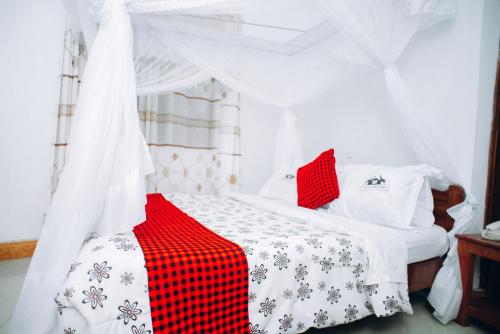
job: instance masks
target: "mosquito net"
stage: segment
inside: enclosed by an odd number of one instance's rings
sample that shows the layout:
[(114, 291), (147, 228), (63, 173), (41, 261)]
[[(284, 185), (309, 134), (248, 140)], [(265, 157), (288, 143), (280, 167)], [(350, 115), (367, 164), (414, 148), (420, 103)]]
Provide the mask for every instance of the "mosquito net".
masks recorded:
[[(275, 166), (291, 165), (301, 158), (300, 141), (297, 132), (297, 117), (292, 113), (296, 106), (319, 95), (340, 79), (348, 64), (376, 67), (383, 71), (388, 92), (398, 108), (395, 115), (407, 136), (408, 145), (419, 160), (441, 168), (448, 178), (436, 178), (434, 186), (444, 188), (451, 180), (459, 183), (465, 179), (435, 137), (436, 129), (418, 114), (418, 105), (397, 69), (397, 60), (414, 35), (438, 22), (451, 18), (457, 11), (456, 0), (148, 0), (65, 0), (74, 24), (82, 30), (89, 53), (71, 132), (70, 147), (65, 169), (51, 204), (11, 325), (14, 331), (24, 333), (50, 333), (55, 321), (54, 294), (63, 282), (72, 261), (76, 256), (84, 239), (93, 231), (105, 233), (126, 231), (144, 220), (145, 191), (143, 177), (152, 171), (151, 161), (138, 124), (136, 96), (158, 94), (189, 87), (213, 77), (236, 91), (281, 108), (283, 115), (277, 139)], [(433, 302), (438, 317), (445, 323), (456, 316), (461, 292), (457, 258), (449, 257), (441, 275), (449, 284), (435, 285)], [(467, 201), (450, 213), (457, 219), (453, 233), (470, 227), (471, 208)]]

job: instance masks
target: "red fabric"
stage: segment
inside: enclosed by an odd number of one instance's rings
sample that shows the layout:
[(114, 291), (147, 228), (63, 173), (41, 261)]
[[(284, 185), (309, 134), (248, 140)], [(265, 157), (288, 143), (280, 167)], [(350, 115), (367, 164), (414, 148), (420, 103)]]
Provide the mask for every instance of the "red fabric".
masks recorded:
[(244, 252), (239, 246), (209, 230), (168, 201), (160, 194), (149, 194), (146, 206), (146, 221), (133, 229), (144, 254), (147, 269), (151, 314), (154, 333), (249, 333), (248, 298), (248, 265)]
[(328, 203), (339, 197), (339, 189), (335, 166), (334, 150), (330, 149), (322, 153), (313, 161), (306, 165), (299, 168), (297, 172), (297, 183), (298, 205), (307, 208), (315, 209)]

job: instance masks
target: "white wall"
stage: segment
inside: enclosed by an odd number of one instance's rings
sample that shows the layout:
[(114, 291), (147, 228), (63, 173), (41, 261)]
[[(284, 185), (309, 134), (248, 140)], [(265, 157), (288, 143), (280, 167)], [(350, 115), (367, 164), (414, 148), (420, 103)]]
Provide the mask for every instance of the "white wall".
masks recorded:
[(383, 74), (378, 70), (366, 68), (358, 68), (359, 70), (349, 71), (353, 76), (343, 78), (340, 84), (333, 87), (323, 96), (300, 107), (298, 111), (302, 119), (304, 144), (304, 154), (306, 162), (311, 160), (324, 150), (330, 147), (334, 147), (338, 163), (342, 164), (351, 163), (367, 163), (401, 165), (413, 162), (412, 156), (406, 148), (403, 136), (395, 120), (391, 117), (392, 105), (385, 88)]
[(482, 31), (480, 53), (479, 81), (478, 100), (478, 110), (476, 122), (476, 136), (474, 154), (473, 160), (474, 164), (472, 174), (472, 193), (476, 194), (478, 202), (477, 214), (479, 223), (484, 222), (485, 198), (487, 181), (488, 165), (488, 152), (490, 141), (493, 112), (492, 105), (494, 97), (494, 91), (496, 68), (499, 56), (500, 14), (500, 1), (496, 0), (487, 0), (484, 4), (483, 13), (484, 17)]
[(242, 168), (241, 175), (241, 187), (243, 192), (256, 193), (267, 180), (272, 172), (275, 147), (274, 144), (275, 136), (275, 132), (278, 125), (280, 114), (279, 108), (262, 104), (255, 100), (242, 95), (240, 100), (241, 114), (240, 118), (241, 134)]
[(58, 75), (60, 71), (65, 15), (62, 0), (1, 0), (0, 5), (0, 156), (0, 242), (36, 238), (39, 232), (47, 203), (53, 154), (53, 138), (55, 134), (58, 94)]

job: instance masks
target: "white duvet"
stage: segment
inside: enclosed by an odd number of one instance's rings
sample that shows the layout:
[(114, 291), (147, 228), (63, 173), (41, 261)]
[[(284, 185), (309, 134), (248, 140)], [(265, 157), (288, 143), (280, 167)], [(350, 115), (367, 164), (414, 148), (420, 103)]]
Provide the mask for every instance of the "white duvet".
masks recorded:
[[(321, 328), (351, 322), (371, 314), (386, 316), (400, 311), (412, 313), (407, 290), (407, 249), (403, 243), (380, 234), (375, 226), (246, 195), (234, 195), (223, 197), (184, 195), (175, 194), (164, 196), (182, 210), (213, 231), (241, 246), (246, 254), (249, 267), (249, 312), (251, 333), (301, 333), (312, 327)], [(130, 233), (110, 236), (91, 235), (84, 244), (79, 256), (70, 269), (64, 286), (54, 300), (60, 315), (57, 332), (67, 334), (90, 333), (117, 333), (152, 334), (152, 329), (147, 288), (147, 276), (142, 252), (134, 234)]]

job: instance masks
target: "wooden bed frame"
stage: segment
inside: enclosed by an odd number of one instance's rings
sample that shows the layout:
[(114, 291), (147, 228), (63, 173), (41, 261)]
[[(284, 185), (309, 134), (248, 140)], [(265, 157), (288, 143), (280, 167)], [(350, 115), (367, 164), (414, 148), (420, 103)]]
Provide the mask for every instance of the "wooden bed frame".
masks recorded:
[[(453, 228), (454, 222), (453, 218), (448, 215), (447, 209), (464, 201), (465, 199), (465, 193), (462, 187), (457, 185), (451, 185), (448, 190), (442, 191), (432, 190), (434, 202), (434, 208), (435, 224), (440, 226), (449, 231)], [(408, 287), (410, 293), (431, 287), (435, 277), (441, 267), (445, 257), (443, 256), (420, 262), (413, 263), (408, 265)]]

